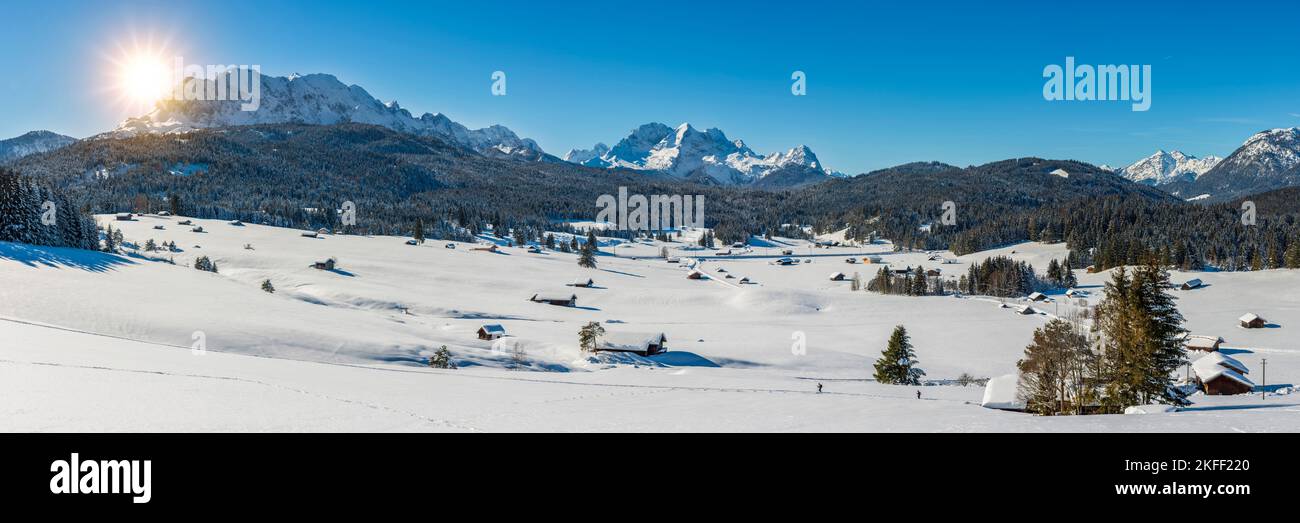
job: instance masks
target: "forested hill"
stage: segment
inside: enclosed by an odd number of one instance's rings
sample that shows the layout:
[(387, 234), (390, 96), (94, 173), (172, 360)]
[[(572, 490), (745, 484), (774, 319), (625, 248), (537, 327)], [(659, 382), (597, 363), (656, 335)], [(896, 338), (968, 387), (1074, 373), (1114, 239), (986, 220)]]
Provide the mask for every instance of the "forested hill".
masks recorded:
[[(1082, 162), (1023, 158), (964, 168), (938, 163), (915, 163), (787, 190), (705, 185), (639, 171), (597, 169), (566, 163), (493, 159), (433, 137), (421, 137), (363, 124), (317, 125), (278, 124), (203, 130), (181, 135), (142, 135), (130, 138), (85, 140), (59, 150), (25, 157), (9, 165), (25, 174), (47, 179), (83, 200), (89, 210), (100, 213), (167, 209), (171, 195), (178, 198), (186, 215), (295, 227), (337, 227), (335, 210), (345, 201), (357, 203), (359, 233), (408, 234), (419, 219), (430, 237), (451, 237), (482, 229), (485, 224), (524, 229), (529, 236), (554, 226), (550, 220), (595, 218), (597, 197), (626, 187), (631, 194), (705, 195), (705, 225), (716, 228), (718, 238), (728, 242), (763, 233), (798, 234), (781, 224), (805, 224), (822, 233), (849, 227), (850, 238), (884, 237), (908, 248), (950, 248), (962, 254), (1023, 240), (1068, 241), (1080, 254), (1095, 248), (1103, 266), (1163, 247), (1194, 253), (1194, 263), (1254, 265), (1254, 257), (1281, 262), (1295, 235), (1296, 209), (1286, 203), (1291, 194), (1258, 195), (1260, 227), (1244, 230), (1232, 228), (1240, 213), (1234, 207), (1194, 205)], [(953, 202), (955, 224), (943, 225), (944, 202)]]

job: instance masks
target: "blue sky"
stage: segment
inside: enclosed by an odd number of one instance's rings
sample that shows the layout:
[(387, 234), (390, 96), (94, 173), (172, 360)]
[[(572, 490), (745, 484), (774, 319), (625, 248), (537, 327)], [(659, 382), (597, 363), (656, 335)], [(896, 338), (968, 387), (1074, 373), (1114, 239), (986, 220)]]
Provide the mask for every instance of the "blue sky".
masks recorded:
[[(536, 140), (553, 155), (601, 141), (611, 145), (638, 124), (652, 121), (720, 128), (762, 154), (807, 143), (833, 169), (855, 173), (911, 161), (935, 160), (964, 165), (1030, 155), (1121, 165), (1162, 148), (1225, 156), (1256, 130), (1300, 125), (1300, 54), (1294, 41), (1300, 8), (1290, 2), (1242, 10), (1239, 5), (1187, 2), (1162, 7), (1135, 3), (998, 2), (999, 7), (940, 2), (671, 2), (447, 2), (90, 2), (9, 1), (0, 37), (0, 138), (40, 128), (82, 137), (110, 129), (131, 113), (109, 90), (118, 49), (149, 42), (191, 63), (260, 64), (265, 74), (328, 72), (386, 101), (395, 99), (414, 113), (441, 112), (473, 128), (499, 123)], [(1069, 55), (1082, 64), (1151, 64), (1153, 101), (1149, 112), (1133, 112), (1127, 102), (1050, 102), (1043, 99), (1043, 67), (1064, 62)], [(790, 74), (797, 69), (807, 74), (807, 96), (790, 95)], [(490, 96), (491, 73), (507, 72), (508, 96)]]

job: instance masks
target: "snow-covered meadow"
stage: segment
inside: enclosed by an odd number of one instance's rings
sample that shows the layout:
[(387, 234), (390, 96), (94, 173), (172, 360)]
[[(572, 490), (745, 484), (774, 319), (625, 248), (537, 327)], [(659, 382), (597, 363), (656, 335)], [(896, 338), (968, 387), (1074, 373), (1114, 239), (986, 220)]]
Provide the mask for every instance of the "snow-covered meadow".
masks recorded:
[[(895, 325), (906, 325), (927, 378), (990, 377), (1011, 373), (1034, 329), (1071, 307), (1063, 295), (1036, 307), (1047, 314), (1024, 316), (990, 298), (886, 296), (849, 290), (850, 281), (830, 281), (831, 272), (872, 276), (878, 267), (859, 262), (869, 255), (895, 267), (922, 265), (956, 277), (971, 263), (999, 253), (1029, 261), (1041, 272), (1050, 259), (1065, 257), (1064, 245), (1022, 244), (961, 257), (946, 253), (893, 253), (890, 244), (819, 249), (806, 242), (776, 239), (741, 249), (688, 249), (688, 242), (666, 244), (681, 264), (658, 258), (663, 244), (604, 241), (598, 269), (580, 269), (573, 254), (501, 246), (496, 253), (436, 240), (413, 246), (405, 238), (328, 235), (308, 239), (297, 230), (193, 219), (206, 232), (194, 232), (178, 218), (147, 215), (129, 221), (99, 220), (122, 230), (131, 243), (174, 241), (181, 251), (117, 255), (0, 242), (0, 430), (157, 430), (748, 431), (1167, 431), (1300, 431), (1300, 395), (1194, 397), (1195, 405), (1178, 413), (1045, 418), (981, 408), (981, 386), (897, 387), (870, 382), (871, 366)], [(1300, 270), (1247, 273), (1174, 273), (1176, 282), (1196, 276), (1208, 284), (1201, 289), (1175, 292), (1191, 332), (1224, 337), (1233, 357), (1248, 365), (1257, 384), (1266, 357), (1269, 385), (1300, 382), (1300, 314)], [(664, 332), (670, 352), (649, 358), (583, 355), (578, 349), (577, 330), (588, 321), (601, 322), (610, 335)], [(430, 370), (424, 362), (442, 344), (451, 349), (460, 370)], [(559, 307), (527, 301), (536, 292), (576, 294), (577, 307)], [(1241, 330), (1235, 319), (1248, 311), (1268, 319), (1272, 328)], [(501, 324), (509, 335), (497, 343), (474, 336), (483, 324)], [(1106, 274), (1078, 275), (1095, 302)], [(218, 275), (192, 269), (196, 257), (207, 256), (218, 264)], [(685, 265), (693, 260), (708, 279), (688, 280)], [(312, 263), (334, 257), (334, 271), (314, 270)], [(800, 264), (773, 265), (787, 248)], [(595, 280), (593, 289), (566, 286), (579, 277)], [(276, 287), (273, 295), (259, 289), (265, 279)]]

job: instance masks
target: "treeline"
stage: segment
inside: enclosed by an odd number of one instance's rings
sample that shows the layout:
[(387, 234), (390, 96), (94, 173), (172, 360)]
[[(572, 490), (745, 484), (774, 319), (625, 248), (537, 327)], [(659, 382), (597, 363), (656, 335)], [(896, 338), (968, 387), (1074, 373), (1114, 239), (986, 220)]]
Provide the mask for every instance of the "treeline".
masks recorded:
[(14, 171), (0, 167), (0, 241), (17, 242), (35, 245), (98, 249), (98, 232), (92, 217), (82, 211), (67, 195), (29, 177), (23, 176)]

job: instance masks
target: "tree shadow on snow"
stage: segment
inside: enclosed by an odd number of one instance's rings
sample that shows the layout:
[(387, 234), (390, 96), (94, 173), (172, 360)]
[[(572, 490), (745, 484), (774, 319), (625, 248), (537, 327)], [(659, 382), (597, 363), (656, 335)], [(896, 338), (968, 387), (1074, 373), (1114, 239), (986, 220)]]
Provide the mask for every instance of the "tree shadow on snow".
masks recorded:
[(30, 267), (72, 268), (95, 272), (106, 272), (123, 265), (133, 265), (137, 263), (119, 255), (94, 251), (60, 247), (47, 247), (5, 242), (0, 242), (0, 259), (13, 260)]

